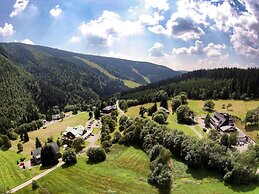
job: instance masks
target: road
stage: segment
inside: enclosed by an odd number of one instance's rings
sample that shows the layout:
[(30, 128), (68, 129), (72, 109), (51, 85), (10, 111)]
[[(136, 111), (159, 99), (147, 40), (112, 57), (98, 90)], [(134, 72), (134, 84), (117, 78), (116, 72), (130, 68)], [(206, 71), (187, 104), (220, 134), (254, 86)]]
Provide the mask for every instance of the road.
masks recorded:
[[(10, 190), (9, 193), (14, 193), (18, 191), (31, 184), (33, 182), (31, 181), (37, 180), (45, 176), (51, 172), (64, 164), (63, 160), (62, 162), (61, 160), (59, 163), (51, 168), (40, 174), (36, 176), (22, 184)], [(100, 129), (98, 135), (90, 136), (86, 141), (91, 143), (81, 151), (78, 155), (82, 155), (84, 153), (91, 147), (99, 147), (95, 144), (97, 140), (98, 141), (99, 138), (101, 133), (101, 131)], [(91, 126), (91, 133), (95, 127), (98, 121), (94, 120), (93, 124)], [(86, 124), (86, 128), (87, 127), (90, 121), (89, 120)], [(99, 126), (101, 129), (101, 124)]]
[(122, 115), (125, 115), (125, 112), (124, 111), (120, 109), (119, 104), (119, 100), (117, 100), (116, 103), (118, 113)]

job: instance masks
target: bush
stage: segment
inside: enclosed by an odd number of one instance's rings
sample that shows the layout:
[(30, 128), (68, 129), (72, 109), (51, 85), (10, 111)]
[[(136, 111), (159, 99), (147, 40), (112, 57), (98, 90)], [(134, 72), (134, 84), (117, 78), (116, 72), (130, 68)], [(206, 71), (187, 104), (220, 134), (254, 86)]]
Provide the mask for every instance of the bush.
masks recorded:
[(118, 141), (119, 141), (121, 137), (121, 133), (117, 131), (114, 133), (114, 139), (113, 137), (112, 143), (118, 143)]
[(21, 143), (18, 143), (17, 146), (18, 152), (22, 152), (23, 151), (23, 147)]
[(192, 124), (194, 121), (194, 114), (192, 110), (186, 105), (181, 105), (181, 106), (177, 108), (176, 113), (177, 115), (177, 119), (179, 123), (190, 124)]
[(90, 147), (87, 153), (88, 158), (90, 162), (98, 163), (99, 162), (105, 161), (106, 157), (106, 154), (104, 149), (102, 148), (91, 147), (91, 149)]
[(212, 100), (207, 100), (204, 104), (204, 110), (205, 110), (210, 112), (214, 110), (215, 104)]
[(165, 124), (165, 119), (163, 114), (159, 113), (157, 114), (155, 114), (153, 118), (154, 121), (160, 124)]
[(37, 181), (33, 180), (32, 183), (32, 190), (34, 190), (40, 187), (39, 186), (39, 185)]
[(53, 137), (54, 136), (51, 136), (47, 138), (47, 143), (51, 143), (54, 142)]
[(77, 159), (76, 154), (72, 149), (67, 149), (64, 153), (62, 157), (62, 161), (69, 165), (76, 163), (77, 163)]
[(3, 148), (8, 149), (12, 147), (12, 145), (10, 139), (9, 140), (8, 136), (4, 135), (0, 135), (1, 143), (3, 147)]
[(75, 150), (77, 152), (81, 151), (84, 147), (84, 143), (85, 143), (83, 138), (82, 137), (78, 137), (74, 139), (72, 143), (72, 146)]

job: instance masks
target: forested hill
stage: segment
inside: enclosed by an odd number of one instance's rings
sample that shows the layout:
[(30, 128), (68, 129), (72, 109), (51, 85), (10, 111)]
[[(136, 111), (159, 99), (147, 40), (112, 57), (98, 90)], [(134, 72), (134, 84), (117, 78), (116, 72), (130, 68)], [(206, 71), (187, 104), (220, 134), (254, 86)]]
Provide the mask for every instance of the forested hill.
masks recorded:
[(4, 125), (15, 126), (19, 124), (37, 119), (30, 110), (37, 112), (45, 113), (57, 105), (61, 110), (68, 104), (73, 105), (78, 104), (83, 105), (95, 102), (99, 99), (145, 84), (175, 76), (181, 73), (165, 67), (149, 63), (137, 62), (119, 59), (95, 56), (79, 54), (41, 46), (27, 45), (19, 43), (0, 43), (0, 76), (1, 80), (0, 95), (0, 131)]
[(246, 69), (230, 68), (218, 68), (220, 69), (206, 70), (198, 70), (191, 72), (186, 73), (176, 77), (165, 80), (145, 86), (134, 89), (128, 92), (123, 92), (121, 95), (122, 98), (129, 99), (138, 99), (139, 103), (151, 101), (154, 96), (156, 92), (163, 89), (167, 92), (169, 96), (176, 96), (179, 92), (184, 91), (187, 93), (189, 98), (196, 99), (223, 99), (232, 98), (236, 99), (259, 98), (259, 69), (255, 68)]

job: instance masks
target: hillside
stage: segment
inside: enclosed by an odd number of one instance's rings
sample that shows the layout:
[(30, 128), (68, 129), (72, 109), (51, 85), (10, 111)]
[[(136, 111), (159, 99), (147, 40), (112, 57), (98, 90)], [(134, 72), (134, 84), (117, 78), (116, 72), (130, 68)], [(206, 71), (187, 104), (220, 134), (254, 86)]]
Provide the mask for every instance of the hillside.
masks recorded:
[(231, 98), (236, 99), (242, 99), (259, 98), (259, 69), (253, 68), (249, 69), (227, 68), (220, 68), (222, 69), (204, 70), (199, 70), (183, 74), (170, 79), (164, 80), (144, 86), (122, 93), (121, 97), (125, 99), (138, 99), (139, 103), (144, 103), (148, 102), (153, 99), (156, 92), (160, 90), (165, 90), (169, 96), (174, 96), (183, 91), (187, 93), (189, 98), (194, 99), (198, 99), (202, 100), (207, 99), (227, 99)]
[[(79, 54), (41, 46), (28, 45), (19, 43), (0, 43), (1, 66), (0, 67), (1, 90), (0, 128), (11, 128), (10, 123), (13, 122), (13, 126), (34, 120), (33, 116), (28, 116), (30, 110), (38, 111), (45, 113), (54, 106), (58, 106), (62, 109), (66, 104), (87, 104), (95, 102), (99, 99), (107, 97), (119, 92), (125, 91), (135, 87), (153, 82), (180, 74), (181, 73), (172, 70), (168, 68), (149, 63), (137, 62), (119, 59), (95, 56)], [(28, 106), (35, 107), (30, 109)], [(2, 126), (9, 125), (7, 127)]]
[(16, 125), (16, 124), (20, 124), (25, 121), (29, 121), (38, 119), (37, 116), (37, 110), (35, 100), (39, 99), (40, 92), (38, 83), (33, 77), (33, 76), (23, 70), (1, 55), (0, 56), (0, 94), (1, 98), (0, 103), (0, 122), (1, 130), (4, 134), (7, 129), (8, 129)]

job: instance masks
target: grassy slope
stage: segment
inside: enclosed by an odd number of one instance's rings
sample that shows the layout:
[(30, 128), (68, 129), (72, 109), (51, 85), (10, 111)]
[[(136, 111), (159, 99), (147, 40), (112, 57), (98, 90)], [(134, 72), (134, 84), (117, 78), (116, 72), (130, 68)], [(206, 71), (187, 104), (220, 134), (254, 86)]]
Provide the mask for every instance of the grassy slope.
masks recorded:
[(31, 178), (31, 172), (30, 172), (27, 170), (23, 170), (18, 167), (16, 163), (16, 162), (20, 160), (23, 156), (12, 151), (0, 151), (0, 185), (4, 186), (5, 188), (9, 187), (10, 188), (14, 187), (22, 183)]
[(174, 194), (184, 194), (188, 193), (195, 194), (255, 194), (259, 192), (259, 185), (242, 186), (238, 186), (230, 187), (226, 185), (222, 181), (220, 177), (220, 175), (215, 172), (209, 172), (205, 170), (197, 169), (198, 170), (188, 169), (189, 168), (185, 164), (175, 159), (173, 161), (173, 170), (172, 168), (174, 179), (173, 188), (171, 193)]
[[(112, 149), (108, 156), (107, 160), (105, 162), (91, 165), (86, 163), (86, 157), (80, 157), (77, 164), (68, 168), (63, 168), (61, 167), (38, 181), (41, 185), (49, 189), (50, 193), (78, 193), (76, 194), (85, 193), (97, 194), (104, 193), (148, 193), (146, 194), (157, 193), (156, 189), (148, 184), (146, 180), (149, 172), (149, 160), (147, 155), (143, 151), (130, 147), (127, 148), (123, 146), (115, 145)], [(17, 193), (37, 193), (37, 191), (32, 191), (30, 186), (29, 186)]]
[[(97, 69), (102, 73), (109, 77), (110, 78), (115, 80), (116, 79), (120, 79), (116, 77), (110, 73), (102, 67), (99, 65), (95, 63), (85, 59), (78, 57), (74, 57), (82, 61), (86, 64), (92, 67)], [(130, 88), (135, 88), (140, 86), (142, 85), (138, 83), (130, 80), (123, 80), (125, 86), (126, 86)]]
[(135, 82), (130, 80), (123, 80), (125, 86), (126, 86), (130, 88), (135, 88), (141, 86), (141, 84)]
[[(45, 142), (48, 137), (53, 136), (54, 138), (58, 138), (59, 137), (61, 132), (68, 126), (74, 126), (81, 125), (85, 126), (85, 124), (88, 120), (89, 117), (88, 112), (82, 112), (75, 116), (73, 116), (69, 118), (65, 118), (63, 121), (59, 121), (46, 127), (46, 129), (42, 129), (31, 132), (29, 132), (29, 136), (30, 140), (29, 142), (23, 144), (23, 148), (24, 148), (23, 154), (26, 156), (30, 155), (31, 150), (35, 148), (35, 141), (37, 136), (41, 141), (41, 142)], [(12, 142), (12, 149), (15, 151), (17, 151), (17, 145), (19, 142), (19, 140), (17, 140)]]

